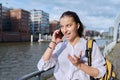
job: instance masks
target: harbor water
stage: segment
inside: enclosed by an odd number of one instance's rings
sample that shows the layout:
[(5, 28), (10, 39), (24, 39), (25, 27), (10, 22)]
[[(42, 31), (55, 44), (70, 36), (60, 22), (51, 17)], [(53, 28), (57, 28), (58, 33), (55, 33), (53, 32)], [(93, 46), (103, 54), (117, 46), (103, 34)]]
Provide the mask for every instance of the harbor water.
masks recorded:
[(30, 73), (37, 70), (37, 67), (36, 66), (38, 61), (41, 57), (41, 56), (48, 45), (48, 43), (37, 43), (21, 42), (23, 43), (19, 42), (17, 43), (0, 43), (0, 80), (15, 80), (21, 76), (22, 76), (26, 74)]

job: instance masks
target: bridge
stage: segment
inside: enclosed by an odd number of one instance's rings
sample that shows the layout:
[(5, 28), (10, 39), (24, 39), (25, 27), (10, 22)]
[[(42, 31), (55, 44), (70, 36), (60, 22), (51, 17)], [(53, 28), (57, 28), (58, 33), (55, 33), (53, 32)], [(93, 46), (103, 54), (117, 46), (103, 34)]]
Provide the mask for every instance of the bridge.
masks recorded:
[(120, 12), (116, 17), (114, 23), (114, 29), (113, 38), (113, 42), (110, 43), (106, 45), (105, 46), (103, 53), (104, 57), (105, 56), (110, 52), (111, 52), (111, 51), (114, 47), (119, 40), (120, 42)]
[(114, 36), (113, 41), (116, 41), (117, 43), (119, 36), (119, 32), (120, 28), (119, 30), (120, 26), (120, 13), (116, 16), (114, 24)]

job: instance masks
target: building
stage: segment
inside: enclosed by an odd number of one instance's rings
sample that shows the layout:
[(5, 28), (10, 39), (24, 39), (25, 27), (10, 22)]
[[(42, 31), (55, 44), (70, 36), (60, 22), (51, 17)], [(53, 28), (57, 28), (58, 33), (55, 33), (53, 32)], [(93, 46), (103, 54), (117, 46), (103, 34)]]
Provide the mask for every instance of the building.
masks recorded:
[(94, 38), (92, 37), (97, 37), (101, 34), (97, 31), (91, 30), (85, 30), (84, 35), (86, 37), (91, 37)]
[(52, 34), (55, 30), (59, 28), (58, 25), (59, 27), (59, 21), (55, 20), (51, 22), (50, 23), (50, 29), (49, 27), (50, 31), (50, 34)]
[(34, 34), (39, 33), (44, 34), (49, 33), (49, 14), (41, 10), (31, 10), (31, 26), (32, 32), (33, 34), (36, 33)]
[(21, 34), (20, 35), (20, 41), (26, 41), (30, 40), (30, 22), (29, 24), (30, 20), (30, 12), (27, 11), (22, 9), (17, 9), (15, 10), (10, 10), (10, 15), (11, 27), (11, 31), (14, 32)]
[(6, 7), (2, 7), (2, 30), (3, 32), (7, 32), (11, 30), (10, 19), (10, 9)]
[(0, 4), (0, 43), (2, 40), (2, 4)]
[(3, 5), (1, 3), (0, 6), (0, 42), (4, 42), (17, 41), (29, 41), (30, 39), (30, 12), (27, 11), (22, 9), (13, 9), (1, 6)]
[(110, 27), (109, 28), (109, 36), (111, 37), (115, 36), (113, 35), (114, 31), (114, 27), (112, 26)]

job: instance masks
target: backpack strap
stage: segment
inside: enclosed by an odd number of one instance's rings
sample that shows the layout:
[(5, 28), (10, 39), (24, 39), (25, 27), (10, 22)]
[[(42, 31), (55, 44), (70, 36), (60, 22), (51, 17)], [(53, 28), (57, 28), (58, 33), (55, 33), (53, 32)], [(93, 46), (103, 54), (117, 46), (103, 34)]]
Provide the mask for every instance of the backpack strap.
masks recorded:
[(93, 45), (93, 40), (92, 39), (88, 39), (87, 41), (86, 48), (86, 55), (88, 58), (88, 65), (91, 66), (93, 65), (91, 65), (92, 59), (91, 60), (92, 55), (91, 57)]
[[(86, 44), (86, 55), (88, 57), (88, 64), (89, 66), (92, 66), (91, 62), (92, 62), (92, 58), (91, 57), (92, 57), (92, 48), (93, 48), (93, 42), (95, 41), (91, 39), (89, 39), (87, 40), (87, 44)], [(90, 80), (95, 80), (93, 77), (90, 76)], [(96, 80), (97, 80), (97, 79)]]

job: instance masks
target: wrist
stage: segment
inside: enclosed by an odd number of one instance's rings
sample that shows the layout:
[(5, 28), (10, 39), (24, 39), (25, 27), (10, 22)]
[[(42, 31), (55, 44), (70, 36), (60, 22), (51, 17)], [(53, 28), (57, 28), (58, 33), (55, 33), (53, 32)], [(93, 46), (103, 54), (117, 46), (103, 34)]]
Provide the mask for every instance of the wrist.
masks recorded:
[(49, 49), (54, 50), (56, 48), (49, 46), (48, 47)]
[(52, 49), (53, 50), (54, 50), (57, 44), (56, 42), (52, 41), (51, 41), (48, 46), (48, 48)]
[(57, 42), (56, 42), (52, 40), (51, 42), (55, 44), (56, 46), (57, 44)]
[(82, 64), (81, 62), (80, 65), (79, 63), (76, 67), (80, 69)]

